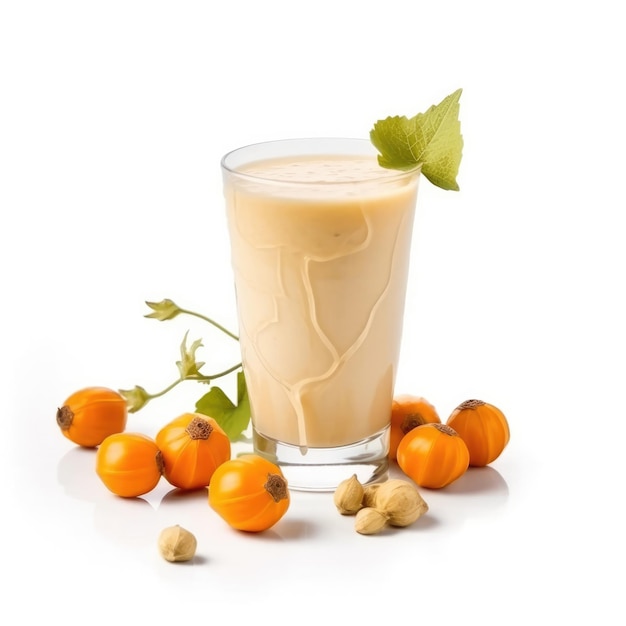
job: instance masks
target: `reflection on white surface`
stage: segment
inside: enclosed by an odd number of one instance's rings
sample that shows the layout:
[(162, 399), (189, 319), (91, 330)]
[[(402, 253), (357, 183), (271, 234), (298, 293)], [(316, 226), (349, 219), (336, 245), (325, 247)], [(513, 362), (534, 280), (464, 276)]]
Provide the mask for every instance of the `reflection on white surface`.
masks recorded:
[[(57, 478), (67, 497), (94, 503), (94, 528), (103, 536), (112, 541), (129, 546), (152, 544), (161, 528), (185, 519), (191, 524), (223, 526), (224, 524), (209, 507), (206, 488), (187, 492), (171, 486), (163, 477), (154, 490), (138, 498), (121, 498), (109, 492), (96, 475), (94, 467), (95, 451), (76, 447), (68, 451), (60, 460), (57, 467)], [(471, 468), (459, 479), (442, 490), (419, 489), (431, 509), (409, 529), (386, 529), (383, 534), (449, 532), (452, 528), (460, 526), (468, 519), (493, 516), (505, 505), (509, 495), (509, 488), (503, 476), (493, 467)], [(342, 519), (335, 510), (331, 495), (291, 491), (292, 503), (285, 517), (271, 529), (254, 537), (258, 543), (281, 541), (291, 542), (323, 536), (336, 526), (350, 526), (349, 517)], [(409, 480), (394, 464), (389, 476)], [(228, 529), (227, 533), (241, 538), (247, 534)]]
[[(124, 499), (109, 493), (94, 472), (95, 451), (71, 447), (61, 440), (45, 449), (50, 465), (57, 467), (43, 503), (35, 497), (36, 489), (22, 498), (29, 516), (24, 519), (34, 538), (32, 563), (42, 564), (34, 575), (49, 585), (58, 562), (67, 563), (71, 570), (88, 575), (75, 581), (85, 597), (100, 596), (100, 590), (90, 591), (92, 579), (104, 588), (111, 585), (112, 572), (128, 591), (142, 588), (144, 593), (193, 597), (194, 604), (204, 605), (209, 592), (213, 606), (232, 607), (252, 617), (260, 610), (271, 612), (278, 587), (287, 607), (311, 602), (311, 588), (320, 600), (309, 608), (319, 619), (328, 609), (321, 599), (342, 599), (347, 594), (361, 594), (373, 586), (390, 595), (427, 578), (427, 593), (420, 601), (435, 618), (453, 590), (456, 604), (445, 609), (468, 625), (481, 623), (477, 616), (487, 609), (495, 626), (519, 601), (520, 587), (514, 582), (520, 569), (534, 574), (524, 579), (524, 595), (553, 605), (553, 617), (580, 580), (582, 565), (595, 576), (585, 582), (586, 594), (577, 598), (591, 611), (591, 597), (608, 598), (618, 591), (620, 579), (611, 577), (603, 563), (608, 559), (617, 567), (625, 547), (610, 490), (604, 485), (596, 485), (572, 462), (583, 447), (582, 432), (575, 429), (563, 434), (559, 441), (567, 453), (555, 457), (551, 436), (538, 441), (531, 429), (518, 420), (514, 440), (492, 467), (472, 468), (447, 488), (436, 490), (420, 489), (430, 511), (409, 528), (389, 529), (376, 536), (360, 536), (353, 530), (354, 518), (337, 514), (330, 494), (294, 492), (288, 513), (268, 532), (253, 535), (233, 530), (209, 508), (206, 489), (185, 493), (162, 480), (154, 491), (138, 499)], [(157, 554), (156, 541), (161, 528), (178, 523), (195, 533), (199, 546), (194, 560), (184, 564), (168, 564)], [(617, 441), (605, 444), (606, 459), (599, 465), (616, 475), (619, 465)], [(72, 528), (72, 543), (55, 547), (46, 536), (58, 537), (68, 525)], [(38, 524), (46, 501), (53, 505), (50, 530)], [(595, 513), (579, 509), (581, 494), (589, 504), (595, 494), (599, 508)], [(389, 476), (406, 479), (395, 464)], [(386, 609), (405, 616), (404, 604)], [(601, 624), (618, 624), (605, 611)], [(524, 605), (519, 610), (529, 618), (534, 610)], [(338, 613), (349, 619), (347, 606), (342, 606)], [(584, 542), (585, 532), (593, 534), (593, 542)], [(473, 614), (467, 618), (466, 609), (472, 606)], [(614, 433), (624, 432), (614, 423)]]
[[(421, 528), (427, 527), (431, 530), (449, 532), (452, 528), (460, 526), (468, 519), (493, 516), (506, 504), (509, 494), (509, 489), (507, 483), (501, 474), (491, 466), (481, 468), (469, 468), (464, 475), (443, 489), (420, 489), (421, 495), (429, 505), (429, 512), (416, 523), (416, 527)], [(396, 467), (395, 477), (406, 478), (400, 470)]]

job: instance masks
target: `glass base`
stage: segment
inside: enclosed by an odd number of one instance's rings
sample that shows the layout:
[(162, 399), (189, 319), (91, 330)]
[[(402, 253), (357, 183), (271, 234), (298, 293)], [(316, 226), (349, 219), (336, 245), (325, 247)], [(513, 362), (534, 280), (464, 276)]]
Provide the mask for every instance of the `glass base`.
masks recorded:
[(279, 466), (288, 482), (289, 489), (304, 491), (334, 491), (340, 482), (356, 474), (358, 480), (363, 484), (382, 481), (386, 478), (388, 469), (389, 428), (365, 440), (345, 446), (328, 448), (309, 448), (304, 451), (300, 447), (283, 443), (266, 437), (253, 429), (254, 452)]

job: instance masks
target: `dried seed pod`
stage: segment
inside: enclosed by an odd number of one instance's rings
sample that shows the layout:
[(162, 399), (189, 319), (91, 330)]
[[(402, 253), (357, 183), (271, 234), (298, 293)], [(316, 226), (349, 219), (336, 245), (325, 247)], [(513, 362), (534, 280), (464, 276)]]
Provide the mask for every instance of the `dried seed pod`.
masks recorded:
[(162, 530), (159, 536), (158, 543), (159, 550), (163, 558), (171, 562), (176, 562), (189, 561), (194, 557), (197, 545), (197, 541), (194, 535), (189, 531), (177, 525)]
[(408, 481), (397, 479), (391, 479), (381, 484), (376, 493), (376, 509), (385, 515), (390, 525), (403, 527), (411, 524), (428, 511), (428, 505), (423, 499), (415, 486)]
[(376, 534), (384, 529), (387, 524), (387, 517), (383, 513), (376, 509), (371, 507), (367, 507), (360, 509), (356, 515), (355, 524), (355, 529), (358, 533), (366, 535)]
[(343, 515), (351, 515), (357, 513), (362, 507), (364, 488), (358, 480), (356, 474), (351, 477), (341, 482), (336, 489), (333, 497), (334, 503), (338, 510)]

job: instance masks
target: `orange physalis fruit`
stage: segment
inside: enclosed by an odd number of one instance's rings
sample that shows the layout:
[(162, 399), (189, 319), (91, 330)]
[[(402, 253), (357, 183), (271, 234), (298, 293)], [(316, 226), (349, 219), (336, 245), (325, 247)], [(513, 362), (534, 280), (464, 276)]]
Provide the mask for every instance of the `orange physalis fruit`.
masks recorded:
[(480, 400), (471, 399), (460, 404), (453, 412), (447, 420), (447, 424), (453, 428), (465, 442), (468, 448), (470, 456), (470, 465), (478, 467), (487, 465), (498, 458), (508, 443), (510, 438), (509, 424), (504, 414), (497, 407)]
[(441, 423), (440, 418), (434, 406), (423, 397), (406, 394), (395, 396), (392, 403), (389, 458), (393, 460), (396, 460), (397, 448), (401, 440), (409, 431), (418, 426), (428, 423)]

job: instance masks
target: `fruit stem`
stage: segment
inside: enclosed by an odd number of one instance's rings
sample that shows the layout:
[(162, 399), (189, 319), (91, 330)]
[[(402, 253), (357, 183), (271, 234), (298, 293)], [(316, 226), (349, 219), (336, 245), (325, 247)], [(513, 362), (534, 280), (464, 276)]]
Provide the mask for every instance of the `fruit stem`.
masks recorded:
[(221, 331), (235, 340), (238, 341), (239, 337), (212, 319), (202, 314), (190, 310), (184, 309), (179, 307), (180, 312), (189, 315), (196, 317), (205, 321), (209, 323)]

